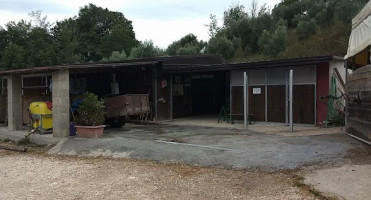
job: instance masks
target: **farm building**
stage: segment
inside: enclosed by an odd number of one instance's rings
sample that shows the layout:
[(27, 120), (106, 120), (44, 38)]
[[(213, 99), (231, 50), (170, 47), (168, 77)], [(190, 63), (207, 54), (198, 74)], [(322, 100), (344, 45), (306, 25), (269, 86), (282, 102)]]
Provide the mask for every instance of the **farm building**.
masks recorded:
[[(7, 120), (9, 130), (17, 130), (24, 124), (29, 123), (28, 115), (25, 111), (30, 103), (34, 101), (53, 101), (53, 133), (55, 137), (65, 137), (70, 132), (64, 128), (69, 126), (70, 118), (70, 111), (69, 106), (71, 102), (87, 92), (92, 92), (102, 97), (114, 94), (149, 94), (153, 120), (162, 120), (201, 115), (218, 115), (222, 107), (229, 108), (231, 116), (238, 120), (243, 115), (243, 73), (247, 72), (248, 78), (248, 87), (249, 113), (255, 121), (288, 123), (288, 73), (291, 68), (294, 72), (293, 101), (293, 114), (294, 123), (307, 124), (322, 126), (328, 118), (328, 96), (333, 88), (343, 93), (342, 82), (345, 77), (345, 72), (343, 60), (333, 56), (326, 56), (231, 64), (220, 58), (209, 55), (201, 55), (197, 56), (187, 56), (165, 57), (127, 60), (118, 62), (93, 63), (23, 69), (4, 71), (0, 72), (2, 79), (1, 89), (2, 93), (0, 107), (1, 112), (0, 120)], [(338, 101), (337, 109), (343, 109), (341, 101)], [(333, 77), (340, 81), (333, 82)]]

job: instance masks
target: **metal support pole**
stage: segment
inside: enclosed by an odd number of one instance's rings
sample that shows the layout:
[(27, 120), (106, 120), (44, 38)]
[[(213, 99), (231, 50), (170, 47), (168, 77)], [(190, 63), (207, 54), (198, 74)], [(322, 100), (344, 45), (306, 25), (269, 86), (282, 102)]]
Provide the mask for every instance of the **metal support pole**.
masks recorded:
[(289, 116), (290, 124), (290, 130), (293, 131), (293, 71), (291, 68), (289, 75), (289, 111), (290, 109), (289, 113), (290, 117)]
[(170, 77), (170, 81), (168, 82), (171, 82), (167, 85), (170, 85), (170, 119), (173, 119), (173, 75), (171, 72)]
[(348, 89), (347, 85), (349, 84), (347, 84), (348, 78), (348, 60), (345, 60), (345, 64), (344, 62), (345, 68), (345, 98), (346, 96), (345, 101), (345, 111), (344, 109), (345, 115), (345, 132), (347, 132), (348, 124), (348, 97), (347, 99), (348, 95)]
[(245, 130), (247, 130), (247, 126), (248, 114), (248, 91), (247, 93), (248, 87), (248, 79), (247, 74), (248, 73), (244, 72), (244, 88), (243, 86), (244, 94), (244, 124)]

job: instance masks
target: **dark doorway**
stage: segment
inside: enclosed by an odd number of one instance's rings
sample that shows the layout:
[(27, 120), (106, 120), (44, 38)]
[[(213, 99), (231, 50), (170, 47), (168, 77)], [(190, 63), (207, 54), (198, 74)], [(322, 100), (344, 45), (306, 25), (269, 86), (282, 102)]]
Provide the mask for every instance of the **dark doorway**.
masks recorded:
[(226, 99), (225, 72), (221, 73), (205, 74), (200, 74), (192, 75), (192, 82), (191, 80), (192, 88), (192, 115), (218, 114), (223, 104), (225, 104)]

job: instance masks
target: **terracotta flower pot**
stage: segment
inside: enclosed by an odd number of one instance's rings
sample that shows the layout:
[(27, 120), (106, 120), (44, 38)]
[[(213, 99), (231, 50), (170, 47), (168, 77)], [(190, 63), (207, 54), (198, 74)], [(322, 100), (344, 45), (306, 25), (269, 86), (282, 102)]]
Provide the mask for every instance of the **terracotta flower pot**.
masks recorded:
[(83, 126), (75, 125), (76, 130), (77, 134), (78, 137), (87, 138), (98, 138), (102, 137), (103, 133), (103, 132), (105, 125), (95, 126)]

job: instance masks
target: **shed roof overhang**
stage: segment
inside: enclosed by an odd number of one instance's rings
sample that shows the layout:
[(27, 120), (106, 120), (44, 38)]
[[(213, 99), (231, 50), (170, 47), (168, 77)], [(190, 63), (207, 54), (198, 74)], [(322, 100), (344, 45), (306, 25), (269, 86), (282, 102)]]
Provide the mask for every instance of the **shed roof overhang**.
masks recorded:
[(118, 69), (119, 68), (123, 69), (129, 67), (153, 66), (158, 64), (163, 65), (161, 64), (170, 65), (181, 66), (185, 65), (189, 66), (198, 65), (196, 66), (203, 65), (211, 66), (209, 65), (227, 64), (228, 62), (223, 59), (216, 56), (210, 55), (198, 55), (194, 56), (174, 56), (147, 58), (142, 58), (110, 62), (106, 62), (88, 63), (78, 64), (62, 65), (41, 67), (29, 68), (0, 71), (0, 75), (6, 75), (16, 73), (26, 74), (37, 73), (51, 72), (51, 71), (67, 69), (71, 70), (73, 72), (88, 72), (92, 69), (101, 70), (105, 70), (114, 68)]
[(266, 68), (277, 67), (300, 66), (306, 66), (310, 65), (314, 66), (320, 63), (334, 61), (345, 61), (341, 57), (333, 56), (319, 56), (315, 57), (297, 58), (289, 59), (285, 59), (265, 61), (253, 62), (243, 63), (225, 64), (203, 65), (171, 65), (163, 64), (163, 71), (172, 73), (193, 72), (202, 72), (219, 71), (223, 71), (243, 69)]

